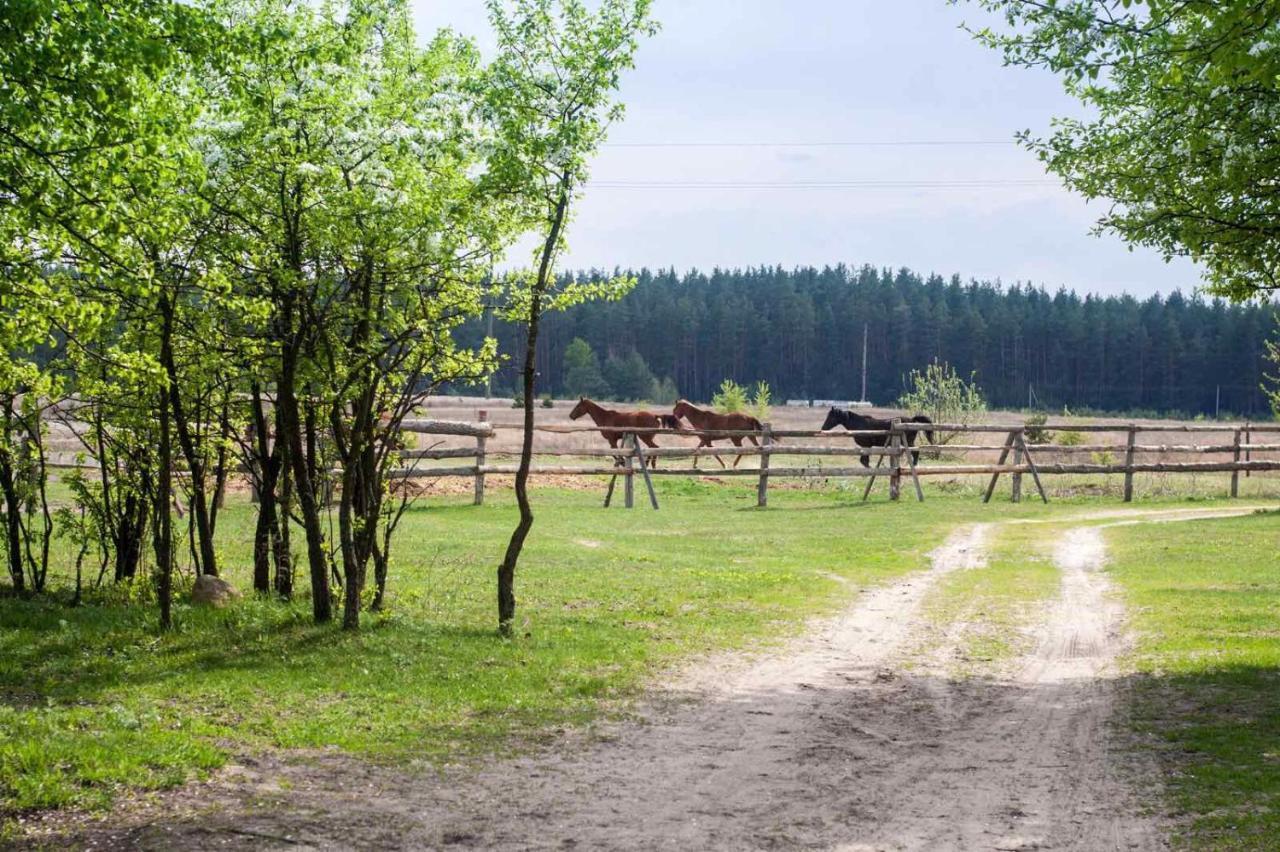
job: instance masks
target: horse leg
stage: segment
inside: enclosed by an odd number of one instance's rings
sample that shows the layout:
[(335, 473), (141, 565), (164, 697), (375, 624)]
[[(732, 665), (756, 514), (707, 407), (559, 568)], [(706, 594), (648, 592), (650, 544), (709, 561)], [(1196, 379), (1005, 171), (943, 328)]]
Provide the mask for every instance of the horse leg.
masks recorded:
[[(735, 446), (735, 447), (742, 448), (742, 437), (735, 437), (731, 439)], [(741, 454), (735, 454), (735, 461), (733, 467), (736, 468), (741, 460), (742, 456)]]
[[(719, 455), (715, 455), (716, 460), (721, 464), (722, 468), (727, 468), (727, 466)], [(708, 448), (713, 444), (709, 439), (707, 443)]]
[[(652, 449), (657, 449), (658, 447), (657, 443), (652, 435), (641, 435), (640, 438), (646, 445)], [(652, 469), (656, 469), (657, 458), (652, 456), (646, 458), (646, 462)]]
[[(613, 436), (609, 436), (605, 439), (609, 442), (611, 449), (617, 449), (620, 438)], [(615, 467), (621, 467), (625, 466), (625, 458), (621, 456), (614, 456), (613, 458)]]

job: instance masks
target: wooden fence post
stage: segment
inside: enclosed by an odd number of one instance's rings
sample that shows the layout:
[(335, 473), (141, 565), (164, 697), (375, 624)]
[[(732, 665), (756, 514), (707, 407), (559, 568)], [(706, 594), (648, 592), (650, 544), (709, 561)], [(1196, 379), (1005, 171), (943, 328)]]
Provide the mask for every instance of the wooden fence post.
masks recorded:
[(1133, 466), (1135, 458), (1135, 448), (1137, 429), (1132, 422), (1128, 427), (1127, 442), (1125, 458), (1124, 491), (1124, 502), (1132, 502), (1133, 496), (1133, 481), (1134, 475)]
[[(1250, 424), (1246, 421), (1244, 436), (1244, 443), (1247, 445), (1253, 444), (1252, 440)], [(1245, 462), (1251, 461), (1251, 450), (1246, 449), (1244, 455)], [(1245, 470), (1245, 477), (1249, 478), (1251, 474), (1250, 470)]]
[(901, 469), (902, 457), (901, 453), (904, 443), (900, 429), (899, 420), (895, 419), (892, 423), (892, 429), (889, 446), (896, 452), (891, 460), (890, 475), (890, 501), (898, 501), (900, 497)]
[[(486, 450), (487, 438), (483, 435), (477, 435), (476, 440), (476, 453), (475, 460), (476, 470), (474, 478), (474, 494), (473, 505), (483, 505), (485, 486), (485, 476), (483, 469), (486, 463)], [(478, 423), (482, 426), (488, 426), (488, 412), (484, 410), (477, 410)]]
[(757, 498), (759, 507), (767, 507), (768, 474), (770, 459), (770, 446), (772, 442), (772, 432), (771, 423), (767, 422), (762, 424), (760, 467)]
[(624, 447), (626, 452), (625, 461), (626, 473), (624, 477), (624, 505), (627, 510), (633, 508), (634, 500), (634, 466), (636, 437), (634, 433), (627, 433), (624, 438)]
[(1239, 464), (1241, 460), (1241, 441), (1242, 433), (1240, 429), (1236, 429), (1234, 433), (1233, 469), (1231, 474), (1230, 491), (1230, 498), (1238, 498), (1239, 468)]
[[(1013, 503), (1020, 503), (1022, 495), (1022, 473), (1016, 470), (1011, 476), (1011, 498)], [(1021, 442), (1015, 440), (1013, 448), (1013, 465), (1017, 467), (1022, 465), (1024, 456)]]

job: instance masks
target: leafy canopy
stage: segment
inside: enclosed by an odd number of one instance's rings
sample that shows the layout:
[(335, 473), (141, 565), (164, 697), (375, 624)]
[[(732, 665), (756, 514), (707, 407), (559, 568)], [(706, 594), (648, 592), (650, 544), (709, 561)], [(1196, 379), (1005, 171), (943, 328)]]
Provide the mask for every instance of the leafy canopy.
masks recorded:
[(1274, 156), (1280, 124), (1280, 2), (1221, 2), (1217, 0), (972, 0), (982, 8), (1002, 14), (1008, 29), (977, 29), (978, 40), (1001, 52), (1008, 65), (1047, 69), (1060, 75), (1067, 91), (1087, 108), (1087, 118), (1057, 118), (1048, 137), (1019, 136), (1053, 172), (1084, 197), (1112, 202), (1097, 226), (1135, 244), (1153, 247), (1169, 258), (1184, 255), (1202, 265), (1210, 291), (1239, 301), (1280, 287), (1280, 159)]

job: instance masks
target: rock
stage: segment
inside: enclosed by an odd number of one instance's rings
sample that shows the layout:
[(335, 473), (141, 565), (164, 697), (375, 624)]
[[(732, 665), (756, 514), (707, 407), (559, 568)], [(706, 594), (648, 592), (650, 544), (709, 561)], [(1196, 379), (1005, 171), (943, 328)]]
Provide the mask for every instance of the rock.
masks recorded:
[(191, 593), (191, 602), (196, 605), (207, 605), (219, 608), (241, 597), (239, 591), (229, 583), (219, 578), (209, 575), (201, 575), (197, 577)]

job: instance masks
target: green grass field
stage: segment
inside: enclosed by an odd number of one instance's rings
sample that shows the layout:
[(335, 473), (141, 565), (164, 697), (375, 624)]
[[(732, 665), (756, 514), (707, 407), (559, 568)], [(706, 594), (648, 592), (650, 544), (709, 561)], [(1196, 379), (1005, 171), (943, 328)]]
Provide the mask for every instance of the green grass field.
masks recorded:
[(1109, 570), (1122, 589), (1136, 637), (1134, 723), (1153, 743), (1163, 765), (1169, 802), (1188, 824), (1176, 834), (1187, 848), (1276, 850), (1280, 828), (1280, 513), (1271, 515), (1110, 528), (1105, 533), (1111, 554)]
[[(537, 490), (537, 521), (517, 579), (517, 639), (496, 636), (494, 573), (515, 517), (510, 491), (494, 491), (488, 506), (472, 508), (463, 497), (422, 500), (407, 515), (395, 547), (388, 610), (366, 618), (358, 635), (312, 625), (306, 596), (288, 604), (250, 597), (222, 611), (178, 607), (176, 632), (158, 635), (153, 605), (130, 600), (130, 590), (108, 589), (71, 608), (64, 574), (44, 599), (0, 598), (0, 816), (58, 807), (106, 808), (122, 791), (171, 786), (254, 749), (335, 747), (375, 761), (451, 761), (527, 748), (564, 728), (621, 712), (651, 677), (678, 661), (716, 650), (769, 643), (794, 633), (807, 617), (829, 611), (861, 589), (924, 567), (927, 553), (960, 523), (1028, 518), (1064, 520), (1077, 513), (1120, 505), (1084, 492), (1060, 494), (1053, 504), (981, 504), (972, 488), (930, 489), (926, 503), (859, 502), (860, 487), (774, 490), (767, 511), (755, 508), (754, 484), (660, 480), (661, 510), (601, 510), (597, 491)], [(1256, 519), (1111, 528), (1114, 576), (1124, 589), (1143, 640), (1134, 664), (1141, 673), (1137, 719), (1163, 746), (1178, 807), (1197, 816), (1196, 837), (1216, 839), (1236, 826), (1258, 838), (1275, 829), (1280, 779), (1279, 641), (1280, 589), (1273, 556), (1278, 535), (1259, 540)], [(1056, 570), (1033, 545), (1050, 527), (1038, 524), (994, 529), (987, 570), (950, 575), (925, 602), (937, 621), (963, 619), (975, 626), (961, 644), (979, 670), (1023, 652), (1023, 630), (1056, 588)], [(224, 575), (243, 590), (247, 585), (252, 507), (232, 501), (219, 527)], [(1144, 505), (1187, 505), (1187, 499), (1168, 496)]]
[[(359, 635), (311, 625), (309, 599), (286, 604), (249, 598), (223, 611), (179, 607), (175, 634), (157, 636), (153, 606), (127, 606), (116, 591), (89, 605), (70, 608), (65, 591), (37, 600), (0, 599), (0, 802), (7, 813), (69, 805), (102, 807), (122, 788), (162, 787), (218, 765), (238, 748), (335, 746), (372, 759), (440, 759), (507, 749), (618, 708), (661, 666), (698, 653), (783, 636), (850, 593), (837, 577), (863, 587), (917, 569), (953, 524), (984, 511), (973, 499), (861, 504), (851, 493), (778, 491), (765, 512), (754, 508), (754, 489), (664, 481), (661, 510), (602, 510), (594, 491), (537, 491), (537, 522), (518, 575), (518, 639), (496, 638), (494, 573), (515, 517), (509, 491), (479, 509), (457, 500), (422, 501), (406, 516), (396, 547), (388, 612), (367, 618)], [(219, 527), (224, 572), (240, 589), (249, 586), (250, 506), (232, 503)]]

